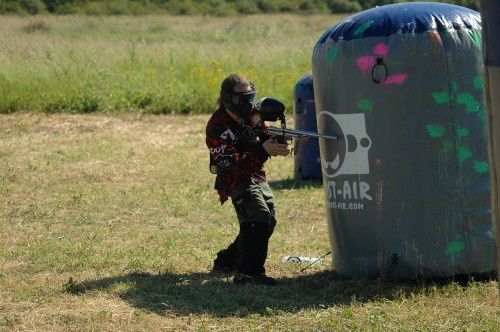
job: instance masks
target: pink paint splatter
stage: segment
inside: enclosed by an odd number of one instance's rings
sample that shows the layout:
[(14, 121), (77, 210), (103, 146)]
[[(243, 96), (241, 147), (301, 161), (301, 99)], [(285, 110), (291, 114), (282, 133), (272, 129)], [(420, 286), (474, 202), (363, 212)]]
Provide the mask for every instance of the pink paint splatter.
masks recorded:
[(382, 82), (381, 83), (385, 85), (400, 85), (404, 84), (408, 76), (407, 74), (398, 73), (396, 74), (390, 75)]
[(368, 73), (370, 72), (373, 67), (376, 63), (376, 58), (372, 56), (367, 55), (363, 55), (365, 56), (362, 56), (356, 61), (358, 69), (360, 69), (363, 75), (363, 77)]
[(388, 54), (389, 50), (389, 46), (386, 44), (382, 42), (381, 42), (374, 47), (373, 51), (376, 55), (385, 57)]

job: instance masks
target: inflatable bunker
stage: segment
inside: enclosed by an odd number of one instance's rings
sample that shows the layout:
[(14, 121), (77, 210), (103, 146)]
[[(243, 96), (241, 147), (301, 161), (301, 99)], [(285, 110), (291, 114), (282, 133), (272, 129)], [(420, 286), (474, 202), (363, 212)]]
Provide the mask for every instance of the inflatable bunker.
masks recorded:
[[(309, 73), (304, 76), (296, 83), (293, 94), (294, 102), (294, 115), (295, 129), (300, 130), (317, 132), (317, 126), (313, 87), (312, 74)], [(317, 138), (305, 140), (301, 140), (297, 141), (295, 147), (294, 168), (295, 176), (304, 179), (322, 179), (322, 174), (320, 160), (319, 143)]]
[(316, 43), (312, 57), (315, 100), (319, 132), (342, 135), (339, 141), (320, 140), (321, 160), (334, 269), (343, 275), (354, 277), (382, 277), (390, 275), (398, 278), (437, 277), (488, 273), (495, 270), (495, 246), (490, 216), (490, 183), (487, 145), (486, 114), (483, 102), (483, 67), (480, 14), (474, 11), (454, 5), (422, 2), (388, 5), (365, 11), (344, 19), (327, 30)]

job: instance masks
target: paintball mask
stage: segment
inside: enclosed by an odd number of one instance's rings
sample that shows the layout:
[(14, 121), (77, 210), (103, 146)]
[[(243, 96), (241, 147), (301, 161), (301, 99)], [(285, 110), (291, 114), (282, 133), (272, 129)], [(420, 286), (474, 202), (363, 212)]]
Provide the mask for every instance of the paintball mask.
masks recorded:
[(250, 83), (251, 91), (245, 92), (238, 92), (229, 93), (225, 91), (221, 91), (220, 98), (221, 101), (226, 108), (243, 118), (248, 118), (253, 108), (253, 102), (255, 97), (256, 91), (253, 83)]

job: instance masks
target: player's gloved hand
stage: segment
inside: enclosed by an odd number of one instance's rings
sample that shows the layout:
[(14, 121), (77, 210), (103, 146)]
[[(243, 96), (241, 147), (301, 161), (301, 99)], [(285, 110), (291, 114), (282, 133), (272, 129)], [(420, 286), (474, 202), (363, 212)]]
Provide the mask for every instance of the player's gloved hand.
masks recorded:
[(270, 138), (263, 143), (263, 147), (267, 153), (271, 156), (286, 156), (290, 154), (290, 150), (288, 148), (288, 144), (283, 144), (277, 143), (276, 139), (274, 138)]

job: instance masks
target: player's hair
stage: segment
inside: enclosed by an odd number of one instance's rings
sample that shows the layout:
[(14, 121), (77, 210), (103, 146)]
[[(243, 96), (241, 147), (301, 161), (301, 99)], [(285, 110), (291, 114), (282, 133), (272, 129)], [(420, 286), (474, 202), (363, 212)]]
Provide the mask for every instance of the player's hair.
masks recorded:
[(224, 108), (224, 106), (222, 102), (221, 101), (220, 95), (224, 92), (230, 94), (234, 93), (235, 89), (237, 85), (242, 85), (244, 86), (251, 85), (251, 82), (243, 76), (239, 74), (233, 73), (229, 75), (223, 80), (223, 81), (221, 85), (221, 89), (219, 97), (217, 101), (218, 108)]

